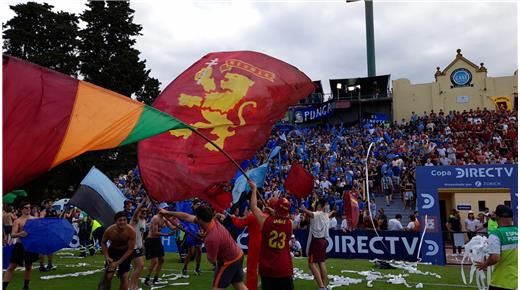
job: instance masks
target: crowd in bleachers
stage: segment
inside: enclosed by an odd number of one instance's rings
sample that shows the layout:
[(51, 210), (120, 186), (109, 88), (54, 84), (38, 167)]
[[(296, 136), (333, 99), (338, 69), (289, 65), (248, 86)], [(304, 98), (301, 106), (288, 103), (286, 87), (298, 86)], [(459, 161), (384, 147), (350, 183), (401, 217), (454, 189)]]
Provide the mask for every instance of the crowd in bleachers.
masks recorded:
[[(392, 123), (366, 123), (362, 126), (345, 127), (341, 125), (326, 125), (279, 130), (275, 129), (265, 146), (249, 161), (249, 168), (257, 167), (267, 161), (271, 150), (277, 146), (281, 147), (280, 153), (270, 160), (268, 174), (262, 190), (264, 200), (272, 196), (286, 196), (293, 202), (291, 211), (298, 226), (305, 227), (306, 223), (302, 220), (298, 209), (302, 203), (308, 207), (316, 197), (326, 197), (330, 211), (335, 210), (336, 214), (331, 219), (331, 227), (346, 229), (343, 213), (343, 195), (346, 190), (353, 190), (359, 194), (360, 226), (372, 228), (362, 192), (365, 169), (366, 152), (370, 143), (374, 142), (368, 169), (370, 194), (382, 195), (390, 193), (390, 197), (403, 199), (406, 208), (415, 209), (415, 167), (420, 166), (490, 164), (517, 164), (517, 111), (492, 111), (478, 108), (475, 110), (442, 112), (424, 112), (420, 115), (413, 113), (410, 119)], [(285, 194), (283, 184), (293, 162), (298, 162), (315, 176), (314, 191), (310, 198), (300, 199)], [(140, 181), (139, 171), (137, 168), (113, 180), (127, 197), (137, 203), (145, 192)], [(380, 214), (377, 208), (385, 205), (372, 203), (372, 218), (379, 219)], [(248, 205), (246, 199), (239, 207), (235, 212), (243, 214)]]

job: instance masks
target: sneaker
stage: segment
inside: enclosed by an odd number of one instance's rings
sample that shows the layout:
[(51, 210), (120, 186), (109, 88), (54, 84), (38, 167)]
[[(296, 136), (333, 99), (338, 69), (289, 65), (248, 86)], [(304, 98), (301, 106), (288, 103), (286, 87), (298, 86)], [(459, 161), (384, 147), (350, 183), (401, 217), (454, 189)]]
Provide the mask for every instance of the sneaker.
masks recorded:
[(40, 265), (39, 270), (41, 272), (47, 272), (48, 270), (44, 265)]
[(196, 269), (194, 272), (196, 276), (197, 274), (197, 276), (201, 275), (201, 270), (200, 269)]
[(47, 266), (47, 270), (51, 271), (49, 270), (54, 270), (58, 267), (53, 265), (53, 264), (48, 264)]
[(144, 282), (144, 286), (145, 285), (150, 287), (153, 286), (153, 282), (150, 280), (148, 280)]
[(186, 276), (187, 274), (188, 276), (188, 270), (187, 269), (183, 269), (182, 271), (182, 275)]

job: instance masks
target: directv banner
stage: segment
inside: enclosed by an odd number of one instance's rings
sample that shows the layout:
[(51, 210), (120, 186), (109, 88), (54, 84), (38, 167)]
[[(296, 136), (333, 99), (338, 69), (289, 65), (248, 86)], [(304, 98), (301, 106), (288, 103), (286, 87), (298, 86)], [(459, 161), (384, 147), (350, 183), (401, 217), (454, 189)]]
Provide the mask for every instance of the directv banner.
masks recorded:
[(439, 247), (441, 252), (444, 252), (444, 242), (442, 234), (442, 230), (440, 208), (438, 193), (439, 189), (480, 188), (508, 188), (511, 195), (515, 222), (517, 220), (518, 212), (518, 200), (517, 196), (518, 188), (518, 178), (517, 165), (505, 165), (497, 164), (495, 165), (446, 166), (424, 166), (416, 168), (417, 200), (417, 206), (421, 217), (428, 217), (426, 222), (421, 221), (422, 224), (426, 224), (427, 230), (425, 236), (425, 242), (428, 240), (436, 244), (425, 244), (422, 248), (422, 261), (441, 265), (445, 264), (444, 256), (430, 256), (424, 251), (429, 251)]
[[(337, 230), (330, 230), (328, 239), (327, 254), (327, 258), (360, 259), (389, 259), (412, 261), (417, 261), (417, 254), (420, 242), (420, 233), (397, 231), (379, 231), (379, 237), (372, 231), (363, 231), (359, 230), (347, 233)], [(305, 251), (308, 237), (308, 230), (295, 230), (294, 233), (296, 238), (302, 246), (303, 254), (306, 255)], [(237, 237), (237, 244), (247, 253), (248, 235), (247, 230)], [(444, 253), (440, 252), (438, 247), (435, 247), (425, 254), (430, 255), (444, 255)], [(423, 241), (423, 247), (427, 244), (432, 244), (431, 242)]]
[(315, 105), (311, 105), (306, 107), (301, 107), (293, 109), (294, 119), (294, 123), (302, 123), (316, 120), (330, 116), (334, 108), (335, 103), (332, 101), (327, 102)]

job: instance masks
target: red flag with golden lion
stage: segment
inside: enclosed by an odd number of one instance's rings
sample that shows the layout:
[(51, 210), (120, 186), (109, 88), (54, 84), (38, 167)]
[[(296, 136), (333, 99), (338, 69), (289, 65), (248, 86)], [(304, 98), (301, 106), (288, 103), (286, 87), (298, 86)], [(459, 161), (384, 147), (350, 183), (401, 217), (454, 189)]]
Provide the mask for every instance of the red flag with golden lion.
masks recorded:
[[(174, 116), (195, 128), (228, 153), (238, 162), (251, 158), (261, 146), (266, 143), (274, 123), (284, 116), (289, 106), (313, 92), (314, 86), (311, 80), (301, 71), (289, 64), (261, 53), (247, 51), (209, 53), (172, 81), (154, 102), (153, 107)], [(235, 175), (236, 167), (214, 146), (188, 129), (170, 131), (140, 142), (138, 149), (138, 160), (144, 184), (149, 194), (158, 201), (178, 201), (197, 196), (211, 201), (213, 198), (208, 191), (217, 184), (228, 181)]]

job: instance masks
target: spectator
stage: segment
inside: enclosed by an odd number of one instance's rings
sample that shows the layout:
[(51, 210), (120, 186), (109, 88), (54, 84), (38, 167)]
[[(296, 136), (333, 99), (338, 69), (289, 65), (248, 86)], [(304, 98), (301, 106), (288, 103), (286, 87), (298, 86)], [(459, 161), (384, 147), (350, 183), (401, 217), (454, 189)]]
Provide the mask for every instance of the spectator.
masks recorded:
[(388, 230), (388, 219), (386, 215), (384, 213), (384, 209), (382, 208), (381, 207), (378, 211), (379, 214), (377, 219), (378, 221), (379, 230)]
[(413, 214), (409, 216), (410, 220), (406, 228), (407, 231), (411, 231), (418, 232), (420, 231), (420, 224), (415, 214)]
[(403, 227), (401, 223), (402, 216), (401, 214), (397, 214), (396, 213), (395, 218), (389, 220), (388, 223), (388, 230), (391, 231), (402, 231), (403, 229)]
[(342, 220), (340, 228), (345, 234), (348, 230), (349, 232), (348, 221), (349, 220), (347, 220), (345, 215), (342, 216)]
[(484, 227), (485, 221), (485, 217), (484, 213), (480, 212), (478, 215), (478, 219), (479, 223), (477, 230), (477, 234), (485, 236), (487, 236), (487, 230), (485, 226)]
[(458, 255), (462, 255), (462, 245), (456, 246), (456, 242), (455, 240), (456, 234), (460, 233), (462, 229), (461, 226), (461, 220), (459, 212), (455, 209), (452, 209), (452, 212), (446, 224), (446, 228), (447, 228), (451, 235), (453, 250), (453, 252), (454, 256), (457, 252), (458, 249)]
[(474, 212), (469, 210), (467, 219), (464, 221), (466, 230), (467, 232), (468, 240), (471, 240), (476, 234), (478, 228), (480, 224), (479, 220), (474, 218)]
[(299, 241), (297, 240), (296, 239), (294, 234), (293, 234), (289, 242), (289, 246), (291, 251), (291, 256), (296, 257), (301, 257), (302, 255), (302, 247)]
[(394, 201), (392, 201), (393, 191), (393, 184), (392, 179), (389, 175), (388, 171), (387, 170), (384, 174), (382, 181), (384, 194), (385, 194), (385, 201), (387, 206), (390, 206), (390, 203)]
[(330, 216), (329, 229), (336, 229), (338, 225), (338, 223), (336, 218), (336, 214), (334, 211)]

